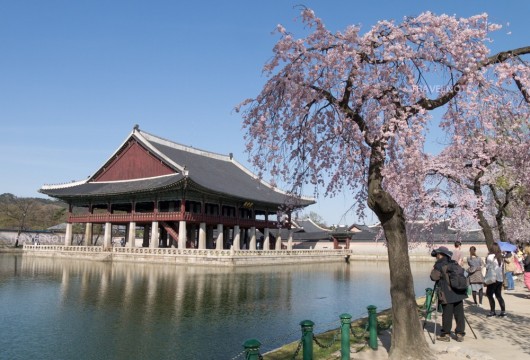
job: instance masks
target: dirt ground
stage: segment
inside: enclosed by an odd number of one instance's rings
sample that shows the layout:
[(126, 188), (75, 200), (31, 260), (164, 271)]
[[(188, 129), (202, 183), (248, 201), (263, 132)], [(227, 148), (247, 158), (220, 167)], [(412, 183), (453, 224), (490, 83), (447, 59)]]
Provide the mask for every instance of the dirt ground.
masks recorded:
[[(466, 336), (464, 342), (457, 342), (453, 339), (449, 342), (434, 341), (434, 332), (435, 316), (425, 324), (425, 337), (438, 360), (517, 360), (530, 359), (530, 292), (523, 285), (521, 281), (517, 281), (515, 291), (502, 292), (506, 305), (507, 317), (485, 317), (490, 312), (488, 300), (484, 295), (483, 307), (472, 306), (471, 296), (465, 302), (465, 315), (467, 320), (466, 329)], [(381, 360), (388, 359), (388, 350), (390, 346), (390, 332), (382, 332), (379, 338), (379, 350), (368, 350), (352, 355), (351, 359), (364, 360)], [(436, 328), (438, 333), (441, 323), (441, 313), (436, 318)], [(500, 307), (496, 302), (497, 313)]]

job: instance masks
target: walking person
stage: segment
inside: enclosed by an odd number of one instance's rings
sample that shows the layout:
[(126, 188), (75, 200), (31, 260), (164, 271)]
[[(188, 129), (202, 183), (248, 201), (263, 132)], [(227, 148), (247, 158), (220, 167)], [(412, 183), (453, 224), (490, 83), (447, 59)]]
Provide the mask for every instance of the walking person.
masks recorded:
[(524, 256), (523, 264), (524, 268), (524, 283), (528, 290), (530, 290), (530, 245), (526, 245), (523, 252)]
[[(474, 305), (482, 307), (483, 296), (484, 278), (482, 273), (482, 269), (484, 265), (484, 260), (476, 255), (476, 247), (471, 245), (470, 250), (470, 255), (467, 260), (469, 267), (467, 270), (469, 283), (471, 288)], [(477, 300), (477, 294), (478, 296), (478, 303)]]
[(452, 326), (453, 316), (456, 322), (455, 335), (456, 341), (460, 342), (464, 340), (465, 332), (465, 326), (464, 307), (463, 300), (467, 297), (466, 290), (462, 291), (457, 291), (451, 288), (449, 282), (449, 278), (447, 274), (447, 267), (455, 263), (451, 258), (452, 252), (447, 249), (447, 247), (442, 246), (432, 251), (431, 255), (437, 258), (430, 276), (431, 280), (436, 281), (435, 286), (438, 290), (438, 298), (442, 308), (442, 326), (440, 334), (437, 339), (441, 341), (450, 341), (450, 334)]
[(504, 267), (506, 282), (506, 291), (513, 291), (515, 286), (513, 276), (516, 269), (515, 260), (515, 256), (511, 253), (513, 252), (509, 252), (505, 255), (504, 260)]
[(503, 267), (504, 263), (501, 251), (499, 246), (497, 243), (493, 243), (492, 247), (486, 258), (486, 265), (487, 271), (495, 273), (495, 281), (492, 283), (487, 285), (486, 294), (488, 298), (490, 307), (490, 312), (486, 317), (492, 317), (497, 316), (496, 309), (495, 298), (496, 298), (502, 311), (498, 316), (502, 317), (506, 316), (504, 300), (502, 296), (502, 290), (504, 278), (503, 273)]

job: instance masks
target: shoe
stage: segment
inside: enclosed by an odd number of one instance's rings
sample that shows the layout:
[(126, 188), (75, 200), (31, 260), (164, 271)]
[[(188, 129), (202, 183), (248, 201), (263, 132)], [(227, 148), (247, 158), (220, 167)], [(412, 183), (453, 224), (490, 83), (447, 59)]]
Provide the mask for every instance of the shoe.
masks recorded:
[(464, 340), (464, 335), (462, 334), (456, 334), (456, 341), (459, 342), (463, 342)]
[(451, 336), (443, 334), (445, 335), (438, 335), (436, 339), (440, 341), (447, 342), (451, 341), (450, 340), (450, 337)]
[(504, 312), (502, 312), (497, 316), (501, 317), (505, 317), (508, 315)]
[(490, 317), (495, 317), (496, 315), (496, 313), (495, 312), (491, 312), (485, 316)]

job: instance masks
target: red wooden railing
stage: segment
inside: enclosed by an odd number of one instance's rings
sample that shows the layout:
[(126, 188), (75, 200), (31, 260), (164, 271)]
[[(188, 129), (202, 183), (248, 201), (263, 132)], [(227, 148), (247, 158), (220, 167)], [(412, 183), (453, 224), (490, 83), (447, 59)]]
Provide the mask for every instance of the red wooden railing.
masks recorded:
[(69, 214), (68, 221), (72, 223), (103, 223), (126, 224), (131, 222), (142, 223), (147, 223), (155, 221), (163, 221), (167, 222), (184, 221), (191, 223), (205, 223), (211, 225), (222, 224), (226, 226), (233, 226), (237, 225), (245, 227), (250, 227), (254, 226), (260, 228), (276, 228), (278, 223), (271, 221), (248, 219), (241, 219), (230, 217), (215, 215), (208, 215), (185, 212), (159, 212), (155, 213), (129, 213), (113, 214), (109, 213), (81, 214)]

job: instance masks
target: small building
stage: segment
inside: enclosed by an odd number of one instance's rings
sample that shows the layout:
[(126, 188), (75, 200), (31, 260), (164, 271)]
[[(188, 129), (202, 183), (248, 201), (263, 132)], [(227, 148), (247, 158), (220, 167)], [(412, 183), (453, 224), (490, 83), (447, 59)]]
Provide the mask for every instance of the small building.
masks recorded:
[(125, 231), (124, 246), (135, 247), (137, 232), (143, 236), (141, 247), (166, 247), (208, 249), (256, 249), (256, 231), (263, 233), (265, 239), (274, 238), (275, 242), (264, 241), (262, 250), (281, 248), (280, 228), (290, 229), (291, 211), (316, 203), (314, 199), (294, 196), (278, 189), (262, 180), (235, 160), (232, 155), (222, 155), (182, 145), (140, 130), (137, 125), (119, 147), (96, 172), (85, 180), (57, 185), (44, 185), (39, 192), (64, 201), (70, 205), (64, 245), (72, 244), (72, 224), (85, 224), (85, 245), (92, 246), (93, 224), (104, 224), (103, 248), (112, 248), (112, 228), (117, 225)]

